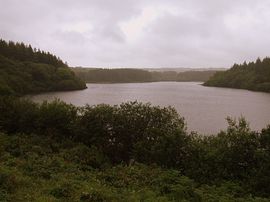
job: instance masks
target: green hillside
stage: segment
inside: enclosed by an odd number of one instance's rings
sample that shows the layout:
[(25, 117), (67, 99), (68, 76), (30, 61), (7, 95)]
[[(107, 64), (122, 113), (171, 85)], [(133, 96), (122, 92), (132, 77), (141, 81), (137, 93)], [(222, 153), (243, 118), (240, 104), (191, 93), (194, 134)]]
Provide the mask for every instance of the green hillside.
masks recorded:
[(51, 54), (46, 52), (34, 49), (29, 45), (29, 46), (22, 43), (6, 42), (4, 40), (0, 40), (0, 95), (22, 95), (32, 93), (36, 93), (50, 91), (72, 90), (83, 89), (86, 87), (84, 82), (76, 76), (62, 60)]
[(120, 83), (141, 82), (148, 82), (152, 81), (152, 77), (151, 73), (145, 70), (137, 69), (110, 69), (90, 68), (72, 68), (76, 75), (84, 81), (90, 83)]

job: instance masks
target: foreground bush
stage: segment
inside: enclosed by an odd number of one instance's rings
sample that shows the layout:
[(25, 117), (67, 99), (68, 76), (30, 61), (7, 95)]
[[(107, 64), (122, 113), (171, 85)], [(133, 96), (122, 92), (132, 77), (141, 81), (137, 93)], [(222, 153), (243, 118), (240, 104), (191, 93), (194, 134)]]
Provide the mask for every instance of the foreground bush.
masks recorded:
[[(88, 146), (94, 146), (105, 153), (110, 158), (113, 163), (125, 162), (128, 163), (131, 159), (136, 159), (143, 162), (164, 163), (167, 159), (166, 165), (170, 167), (173, 163), (166, 157), (174, 152), (182, 152), (177, 147), (167, 151), (167, 145), (179, 141), (186, 142), (186, 129), (184, 119), (178, 115), (174, 108), (169, 108), (153, 107), (149, 104), (144, 104), (136, 102), (125, 103), (119, 106), (100, 105), (94, 106), (87, 106), (79, 108), (69, 104), (56, 100), (50, 103), (45, 102), (40, 105), (32, 103), (31, 101), (15, 99), (11, 97), (3, 98), (0, 98), (0, 124), (1, 130), (10, 133), (20, 132), (31, 133), (36, 133), (48, 136), (52, 136), (57, 139), (69, 139), (81, 142)], [(156, 161), (160, 159), (160, 162)]]
[[(76, 197), (87, 201), (95, 200), (108, 201), (113, 200), (120, 201), (119, 192), (123, 195), (127, 194), (133, 199), (130, 190), (137, 190), (134, 200), (140, 200), (147, 197), (157, 200), (176, 200), (180, 198), (189, 201), (211, 200), (220, 194), (224, 194), (224, 201), (234, 198), (244, 198), (251, 201), (255, 197), (270, 197), (270, 125), (260, 132), (251, 131), (247, 122), (242, 118), (238, 121), (228, 118), (228, 128), (214, 136), (202, 136), (195, 134), (188, 134), (184, 120), (172, 107), (162, 108), (136, 102), (125, 103), (114, 106), (104, 105), (77, 107), (57, 100), (49, 103), (36, 104), (30, 101), (8, 97), (0, 97), (0, 130), (8, 135), (2, 135), (0, 143), (2, 182), (3, 189), (1, 193), (4, 197), (11, 194), (9, 186), (5, 188), (6, 184), (14, 184), (14, 191), (24, 183), (33, 183), (29, 176), (34, 176), (42, 181), (52, 181), (56, 184), (55, 177), (60, 173), (64, 180), (72, 172), (72, 179), (53, 185), (54, 190), (42, 191), (55, 198)], [(96, 189), (82, 193), (79, 198), (77, 191), (81, 189), (76, 185), (82, 181), (87, 188), (90, 178), (113, 187), (109, 190)], [(148, 183), (148, 179), (156, 168), (167, 171), (163, 179), (161, 173), (155, 175)], [(137, 165), (140, 165), (139, 172), (137, 173)], [(174, 185), (166, 185), (167, 181)], [(15, 173), (17, 177), (10, 177)], [(141, 186), (145, 188), (139, 192)], [(76, 173), (83, 172), (82, 176)], [(36, 134), (31, 136), (23, 134)], [(96, 177), (96, 172), (100, 172)]]

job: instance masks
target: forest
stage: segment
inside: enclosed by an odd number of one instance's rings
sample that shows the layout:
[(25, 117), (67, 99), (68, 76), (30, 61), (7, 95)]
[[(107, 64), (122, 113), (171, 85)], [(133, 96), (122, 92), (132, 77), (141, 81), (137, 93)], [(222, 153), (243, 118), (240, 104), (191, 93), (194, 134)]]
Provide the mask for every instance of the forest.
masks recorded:
[(7, 42), (0, 39), (0, 95), (23, 95), (33, 93), (38, 93), (48, 91), (77, 90), (86, 88), (85, 83), (75, 75), (63, 61), (55, 56), (47, 52), (41, 51), (31, 47), (31, 45), (26, 45), (23, 43), (15, 43), (11, 41)]
[(255, 91), (270, 92), (270, 58), (267, 57), (262, 60), (259, 57), (255, 62), (251, 62), (247, 63), (245, 62), (242, 64), (234, 64), (229, 70), (222, 72), (218, 72), (212, 76), (209, 80), (204, 83), (205, 86), (209, 86), (224, 87), (232, 88), (245, 89)]
[(143, 82), (147, 82), (170, 81), (197, 81), (202, 82), (206, 81), (213, 75), (218, 71), (214, 70), (207, 70), (197, 71), (193, 70), (183, 72), (169, 71), (155, 71), (139, 69), (127, 69), (123, 68), (113, 69), (89, 68), (75, 67), (77, 68), (72, 68), (76, 75), (84, 81), (88, 83), (120, 83)]
[(204, 136), (194, 133), (188, 133), (185, 119), (181, 116), (171, 107), (161, 107), (135, 102), (124, 103), (113, 106), (102, 104), (95, 106), (88, 106), (78, 107), (56, 100), (50, 103), (46, 102), (39, 104), (23, 99), (1, 96), (0, 101), (0, 195), (1, 201), (242, 201), (270, 201), (270, 125), (258, 132), (252, 131), (244, 117), (238, 120), (228, 119), (228, 128), (215, 135)]

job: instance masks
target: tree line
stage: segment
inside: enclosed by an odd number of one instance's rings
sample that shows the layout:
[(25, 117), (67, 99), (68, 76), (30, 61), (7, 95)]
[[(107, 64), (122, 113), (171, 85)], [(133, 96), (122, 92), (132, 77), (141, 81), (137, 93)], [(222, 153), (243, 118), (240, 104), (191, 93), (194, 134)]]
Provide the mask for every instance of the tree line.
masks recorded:
[(222, 72), (218, 72), (212, 76), (209, 80), (204, 83), (205, 87), (206, 86), (227, 87), (232, 88), (246, 89), (256, 91), (270, 92), (270, 58), (267, 57), (262, 60), (259, 57), (255, 62), (251, 62), (247, 63), (245, 62), (242, 64), (234, 64), (229, 70)]
[(83, 68), (77, 67), (72, 69), (76, 75), (84, 81), (90, 83), (119, 83), (142, 82), (146, 82), (169, 81), (205, 81), (209, 79), (217, 70), (188, 71), (179, 73), (175, 71), (149, 71), (141, 69), (128, 69), (124, 68), (112, 69), (90, 68)]
[(22, 43), (16, 42), (16, 43), (12, 41), (6, 42), (5, 40), (1, 39), (0, 40), (0, 55), (1, 55), (12, 60), (22, 61), (26, 61), (30, 62), (39, 63), (49, 64), (53, 66), (61, 67), (66, 66), (67, 68), (67, 64), (63, 62), (60, 58), (48, 52), (43, 51), (39, 49), (34, 48), (33, 49), (31, 45), (27, 45), (21, 42)]
[(29, 45), (29, 46), (22, 43), (6, 42), (4, 40), (0, 40), (0, 95), (22, 95), (30, 93), (36, 93), (48, 91), (65, 90), (70, 90), (83, 89), (87, 87), (84, 82), (76, 76), (62, 60), (51, 54), (46, 52), (34, 49)]

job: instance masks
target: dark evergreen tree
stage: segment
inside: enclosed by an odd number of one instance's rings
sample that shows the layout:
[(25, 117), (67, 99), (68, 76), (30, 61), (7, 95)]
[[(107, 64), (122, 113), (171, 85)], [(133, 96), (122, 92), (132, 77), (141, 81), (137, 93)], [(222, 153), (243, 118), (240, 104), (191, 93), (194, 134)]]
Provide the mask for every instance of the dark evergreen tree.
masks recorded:
[(12, 41), (7, 42), (1, 39), (0, 40), (0, 55), (4, 56), (10, 59), (21, 61), (26, 61), (40, 63), (44, 63), (59, 67), (63, 67), (68, 65), (64, 62), (58, 57), (48, 52), (42, 51), (39, 49), (32, 49), (31, 45), (26, 45), (23, 43), (15, 43)]

